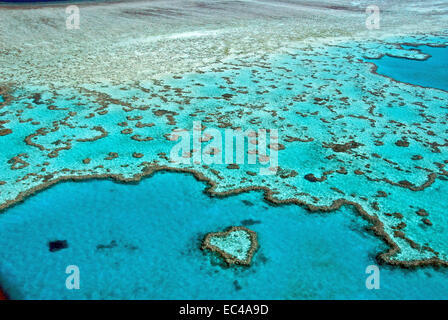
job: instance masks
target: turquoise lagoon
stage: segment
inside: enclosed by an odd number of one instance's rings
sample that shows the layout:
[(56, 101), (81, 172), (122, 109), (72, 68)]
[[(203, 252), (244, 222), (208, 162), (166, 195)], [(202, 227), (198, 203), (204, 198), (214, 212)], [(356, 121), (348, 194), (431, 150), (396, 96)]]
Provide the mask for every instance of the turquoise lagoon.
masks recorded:
[[(431, 268), (412, 270), (380, 266), (380, 290), (369, 290), (365, 288), (366, 267), (376, 263), (374, 255), (387, 249), (381, 241), (366, 229), (369, 225), (348, 206), (331, 213), (311, 213), (296, 205), (272, 206), (264, 202), (260, 193), (252, 192), (224, 198), (211, 198), (203, 192), (206, 184), (196, 181), (190, 174), (158, 173), (138, 184), (120, 184), (105, 180), (61, 183), (28, 199), (24, 202), (13, 207), (0, 217), (0, 280), (6, 292), (14, 299), (272, 299), (398, 299), (444, 299), (448, 289), (447, 270), (435, 270)], [(260, 248), (256, 253), (251, 267), (225, 267), (216, 256), (200, 251), (201, 240), (207, 232), (222, 230), (233, 225), (244, 225), (258, 233)], [(67, 265), (77, 265), (80, 270), (80, 290), (66, 290), (65, 283)], [(68, 248), (55, 252), (49, 252), (48, 241), (67, 240)]]
[(433, 47), (424, 45), (419, 47), (404, 46), (402, 47), (409, 49), (417, 49), (426, 54), (431, 56), (427, 59), (422, 61), (420, 60), (406, 59), (390, 56), (385, 56), (379, 59), (369, 60), (378, 66), (377, 73), (388, 76), (399, 81), (421, 86), (448, 90), (448, 47)]

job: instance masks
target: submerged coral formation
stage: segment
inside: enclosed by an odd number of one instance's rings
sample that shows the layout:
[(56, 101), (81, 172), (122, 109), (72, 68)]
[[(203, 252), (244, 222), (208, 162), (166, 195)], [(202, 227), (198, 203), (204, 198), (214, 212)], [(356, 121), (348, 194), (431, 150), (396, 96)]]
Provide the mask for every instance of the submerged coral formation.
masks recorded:
[(228, 231), (222, 232), (215, 232), (207, 234), (203, 240), (202, 249), (211, 251), (220, 254), (227, 264), (232, 265), (230, 264), (250, 265), (254, 253), (258, 246), (257, 236), (255, 232), (245, 227), (239, 226), (229, 227)]

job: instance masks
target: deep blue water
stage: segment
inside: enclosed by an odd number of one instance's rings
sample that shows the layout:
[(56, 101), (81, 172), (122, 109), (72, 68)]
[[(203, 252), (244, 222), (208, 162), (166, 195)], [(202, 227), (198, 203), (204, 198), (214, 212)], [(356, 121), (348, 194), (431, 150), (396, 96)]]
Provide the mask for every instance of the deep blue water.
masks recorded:
[[(416, 47), (424, 53), (431, 55), (429, 59), (423, 61), (399, 58), (395, 57), (385, 56), (380, 59), (374, 59), (368, 60), (378, 65), (377, 73), (388, 76), (399, 81), (422, 86), (448, 90), (448, 47), (440, 47), (421, 46)], [(405, 48), (415, 48), (408, 46), (402, 46)]]
[[(263, 201), (260, 193), (254, 192), (223, 198), (211, 198), (202, 192), (205, 185), (187, 174), (159, 173), (136, 184), (120, 184), (105, 180), (61, 183), (30, 198), (6, 211), (0, 218), (0, 283), (11, 298), (78, 299), (100, 298), (157, 299), (337, 299), (390, 299), (403, 298), (408, 299), (445, 298), (448, 291), (447, 270), (422, 269), (413, 271), (381, 266), (381, 289), (369, 290), (365, 288), (366, 266), (376, 263), (374, 256), (385, 248), (384, 244), (365, 228), (369, 225), (349, 207), (330, 213), (310, 213), (297, 205), (271, 206)], [(258, 233), (260, 245), (251, 267), (223, 267), (216, 258), (199, 250), (201, 240), (207, 232), (222, 230), (231, 225), (245, 225)], [(80, 270), (80, 289), (71, 291), (65, 288), (66, 265), (77, 265)], [(49, 252), (48, 241), (67, 240), (68, 248), (53, 252)]]

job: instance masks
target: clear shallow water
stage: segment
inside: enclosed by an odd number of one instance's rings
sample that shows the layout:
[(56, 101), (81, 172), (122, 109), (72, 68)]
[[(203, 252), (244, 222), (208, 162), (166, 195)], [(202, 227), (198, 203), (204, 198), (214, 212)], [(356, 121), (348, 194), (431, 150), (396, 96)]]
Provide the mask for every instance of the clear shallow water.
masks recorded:
[[(406, 223), (406, 236), (422, 247), (411, 246), (409, 241), (398, 237), (393, 238), (402, 251), (391, 258), (400, 261), (412, 261), (433, 258), (438, 251), (440, 259), (448, 260), (446, 243), (448, 239), (446, 205), (438, 201), (446, 194), (448, 186), (440, 178), (420, 192), (411, 191), (407, 185), (421, 186), (436, 175), (445, 175), (442, 165), (446, 159), (446, 130), (445, 107), (448, 96), (444, 91), (407, 85), (370, 73), (371, 65), (353, 62), (353, 57), (375, 57), (385, 54), (423, 60), (424, 55), (415, 50), (400, 49), (394, 44), (405, 40), (399, 39), (391, 43), (347, 42), (345, 46), (316, 45), (309, 48), (297, 48), (288, 53), (230, 59), (219, 65), (220, 69), (212, 68), (179, 76), (171, 75), (157, 81), (144, 81), (132, 84), (90, 83), (75, 88), (62, 84), (52, 89), (45, 86), (31, 86), (13, 88), (1, 120), (13, 131), (0, 139), (4, 146), (0, 163), (2, 183), (0, 201), (4, 204), (49, 179), (54, 180), (68, 175), (119, 174), (130, 179), (144, 168), (175, 165), (162, 155), (169, 155), (177, 143), (166, 138), (176, 126), (192, 132), (194, 121), (201, 121), (211, 128), (236, 128), (253, 129), (278, 128), (280, 141), (285, 148), (279, 152), (280, 174), (265, 176), (257, 173), (264, 165), (241, 164), (238, 170), (217, 164), (207, 167), (190, 163), (174, 166), (194, 170), (217, 182), (217, 192), (262, 185), (276, 191), (279, 199), (296, 198), (316, 205), (327, 206), (341, 197), (360, 204), (370, 214), (378, 216), (384, 224), (385, 231), (392, 237), (396, 228)], [(424, 208), (430, 215), (431, 227), (427, 226), (416, 212)], [(317, 183), (304, 178), (309, 174), (326, 179)], [(443, 39), (424, 39), (418, 43), (442, 43)], [(108, 132), (107, 136), (98, 134), (98, 125)], [(335, 149), (345, 146), (351, 147), (343, 153)], [(32, 137), (33, 144), (27, 144), (25, 138)], [(119, 157), (109, 161), (111, 152)], [(386, 193), (388, 197), (377, 196), (379, 191)], [(138, 136), (153, 140), (137, 141)], [(215, 169), (224, 179), (217, 179)], [(402, 139), (406, 139), (409, 145), (405, 148)], [(398, 211), (402, 216), (389, 215)], [(423, 114), (421, 105), (428, 107)], [(203, 150), (211, 145), (203, 143)]]
[(384, 56), (380, 59), (370, 60), (378, 66), (377, 73), (388, 76), (399, 81), (422, 86), (448, 90), (448, 47), (442, 47), (420, 46), (416, 47), (404, 46), (402, 47), (407, 48), (418, 49), (424, 53), (432, 56), (424, 61), (393, 57), (389, 56)]
[[(282, 127), (282, 136), (302, 137), (304, 141), (285, 142), (281, 165), (286, 177), (294, 169), (299, 175), (268, 180), (262, 184), (278, 189), (283, 198), (305, 191), (314, 202), (325, 205), (344, 193), (381, 218), (389, 235), (400, 222), (406, 223), (406, 235), (421, 245), (428, 244), (447, 260), (446, 205), (440, 202), (447, 190), (441, 179), (420, 193), (380, 182), (386, 177), (394, 182), (406, 180), (417, 186), (425, 182), (428, 171), (442, 176), (440, 164), (446, 159), (446, 147), (437, 155), (430, 146), (443, 145), (446, 134), (445, 109), (446, 93), (392, 82), (368, 72), (369, 66), (354, 62), (356, 57), (384, 54), (421, 59), (421, 54), (397, 48), (394, 44), (403, 41), (350, 43), (346, 46), (332, 46), (322, 43), (270, 59), (262, 53), (289, 46), (291, 39), (305, 39), (311, 34), (325, 34), (344, 19), (320, 19), (311, 7), (313, 25), (303, 28), (302, 10), (291, 10), (291, 6), (246, 6), (235, 19), (235, 4), (218, 3), (218, 8), (200, 3), (192, 10), (176, 1), (157, 10), (151, 8), (141, 15), (142, 7), (124, 11), (121, 5), (106, 11), (92, 7), (82, 13), (87, 26), (81, 33), (66, 32), (60, 9), (29, 10), (15, 14), (6, 10), (1, 23), (8, 29), (18, 29), (17, 36), (5, 36), (5, 50), (19, 58), (12, 63), (9, 54), (4, 55), (2, 72), (14, 83), (27, 83), (27, 87), (11, 88), (15, 97), (2, 109), (2, 123), (14, 131), (2, 138), (1, 203), (15, 198), (18, 192), (30, 189), (45, 180), (69, 174), (88, 174), (110, 172), (131, 176), (160, 152), (171, 149), (163, 135), (171, 128), (164, 117), (154, 118), (159, 106), (180, 114), (175, 119), (180, 127), (191, 128), (190, 112), (199, 109), (195, 119), (212, 117), (211, 127), (221, 125), (223, 119), (233, 124), (267, 128)], [(70, 205), (70, 214), (64, 216), (66, 196), (78, 192), (67, 187), (57, 196), (59, 205), (51, 207), (53, 197), (44, 200), (50, 203), (45, 211), (31, 210), (29, 224), (22, 225), (27, 213), (17, 212), (17, 231), (36, 232), (37, 236), (14, 238), (9, 231), (5, 248), (14, 242), (13, 250), (5, 255), (5, 277), (17, 297), (69, 295), (59, 281), (50, 280), (71, 260), (82, 266), (82, 291), (75, 293), (81, 297), (207, 296), (231, 296), (229, 290), (238, 291), (241, 296), (259, 295), (279, 297), (353, 296), (365, 294), (364, 279), (353, 288), (346, 287), (363, 272), (365, 261), (351, 260), (340, 249), (363, 242), (345, 232), (331, 236), (333, 230), (345, 230), (344, 221), (325, 220), (329, 227), (315, 219), (309, 228), (298, 220), (283, 218), (273, 209), (255, 226), (265, 239), (266, 270), (253, 265), (254, 278), (225, 282), (219, 277), (200, 276), (196, 261), (212, 276), (215, 269), (207, 267), (210, 260), (183, 260), (179, 252), (198, 253), (198, 243), (205, 232), (221, 230), (241, 216), (241, 202), (229, 203), (229, 210), (222, 210), (223, 200), (215, 203), (218, 217), (206, 223), (199, 208), (208, 207), (209, 198), (189, 209), (178, 205), (196, 197), (201, 192), (169, 198), (148, 218), (148, 206), (158, 207), (152, 203), (141, 209), (148, 197), (129, 197), (130, 186), (117, 192), (132, 200), (125, 208), (112, 196), (102, 198), (102, 183), (81, 187), (99, 196), (80, 209), (79, 204), (87, 197), (84, 193)], [(126, 126), (137, 133), (155, 138), (150, 144), (134, 141), (117, 125), (129, 116), (142, 116), (143, 122), (157, 125), (140, 129), (134, 121)], [(396, 239), (403, 251), (396, 259), (423, 259), (432, 255), (428, 251), (413, 249), (403, 240)], [(351, 154), (333, 154), (323, 143), (346, 144), (351, 138), (363, 145)], [(221, 190), (240, 185), (246, 168), (237, 171), (224, 169)], [(34, 40), (26, 25), (31, 25), (62, 53), (50, 61), (40, 38)], [(303, 175), (310, 173), (320, 176), (343, 165), (349, 170), (347, 174), (332, 173), (321, 183), (307, 182)], [(68, 249), (48, 254), (47, 242), (64, 236), (70, 245)], [(161, 73), (193, 72), (186, 77), (150, 83), (149, 78)], [(45, 150), (25, 144), (25, 137), (44, 127), (51, 133), (34, 138)], [(281, 247), (270, 236), (273, 230), (280, 233), (285, 220), (291, 226)], [(110, 135), (88, 144), (83, 140), (97, 135), (89, 129), (101, 124)], [(167, 221), (159, 218), (170, 204), (189, 216), (173, 215)], [(419, 208), (428, 210), (434, 227), (427, 227), (416, 213)], [(359, 255), (368, 257), (383, 249), (360, 244)], [(400, 289), (389, 296), (409, 295), (408, 281), (391, 287)], [(74, 144), (54, 158), (49, 157), (63, 142)], [(419, 36), (419, 43), (447, 43), (442, 39)], [(223, 62), (221, 71), (208, 68), (211, 57)], [(400, 136), (411, 140), (407, 150), (395, 144)], [(74, 127), (57, 130), (67, 116)], [(323, 268), (312, 259), (325, 257), (332, 252)], [(237, 29), (250, 21), (241, 17), (258, 17), (248, 28)], [(108, 151), (120, 154), (118, 159), (105, 161)], [(200, 59), (205, 69), (198, 74), (194, 69)], [(10, 165), (19, 156), (26, 167)], [(398, 211), (404, 215), (401, 220), (386, 214)], [(377, 191), (389, 194), (388, 198), (374, 198)], [(255, 59), (245, 59), (244, 54), (258, 52)], [(141, 161), (132, 156), (136, 151), (145, 155)], [(430, 291), (445, 290), (430, 282)], [(97, 83), (98, 79), (110, 79), (112, 85)], [(172, 192), (178, 183), (173, 179), (167, 192)], [(221, 94), (236, 93), (232, 98), (222, 100)], [(134, 256), (129, 254), (143, 247), (147, 250)], [(274, 285), (266, 285), (266, 278), (277, 280)], [(413, 155), (423, 156), (421, 161), (410, 160)], [(53, 88), (43, 87), (55, 81), (59, 83)], [(177, 276), (174, 265), (186, 276)], [(296, 216), (302, 211), (296, 208), (290, 214)], [(288, 273), (273, 274), (283, 267)], [(117, 99), (104, 101), (104, 94)], [(427, 278), (414, 280), (427, 285)], [(88, 165), (83, 163), (86, 157), (93, 158)], [(339, 261), (342, 267), (328, 268)], [(344, 266), (352, 271), (341, 275)], [(160, 200), (159, 192), (149, 198)], [(148, 35), (147, 21), (153, 22)], [(29, 48), (17, 55), (19, 47)], [(324, 20), (325, 30), (317, 26)], [(233, 62), (226, 58), (238, 54)], [(62, 109), (48, 108), (54, 103)], [(177, 20), (172, 12), (182, 13)], [(99, 36), (101, 30), (113, 31)], [(436, 19), (435, 28), (444, 20)], [(137, 209), (127, 210), (138, 202)], [(95, 91), (86, 95), (85, 88)], [(261, 201), (255, 195), (252, 203)], [(386, 135), (378, 140), (378, 132)], [(226, 20), (227, 11), (233, 20)], [(322, 240), (315, 237), (323, 232)], [(358, 175), (360, 168), (366, 176)], [(428, 107), (424, 114), (421, 105)]]
[[(445, 298), (448, 291), (447, 270), (420, 269), (411, 271), (381, 266), (381, 290), (366, 290), (365, 285), (365, 267), (375, 263), (374, 254), (386, 249), (382, 242), (364, 229), (369, 225), (348, 207), (331, 213), (309, 213), (300, 207), (292, 205), (275, 207), (263, 202), (261, 194), (254, 192), (220, 199), (208, 197), (203, 191), (205, 185), (187, 174), (159, 173), (137, 184), (119, 184), (105, 180), (62, 183), (42, 192), (7, 210), (0, 218), (0, 282), (11, 298), (76, 299), (100, 298), (159, 299), (264, 299), (314, 299), (318, 298), (403, 299)], [(220, 260), (199, 250), (201, 240), (207, 232), (222, 230), (231, 225), (245, 225), (258, 233), (260, 247), (250, 268), (238, 267), (227, 268), (219, 265)], [(68, 291), (65, 287), (66, 265), (79, 265), (81, 276), (81, 290)], [(69, 247), (56, 252), (49, 252), (48, 241), (67, 240)]]

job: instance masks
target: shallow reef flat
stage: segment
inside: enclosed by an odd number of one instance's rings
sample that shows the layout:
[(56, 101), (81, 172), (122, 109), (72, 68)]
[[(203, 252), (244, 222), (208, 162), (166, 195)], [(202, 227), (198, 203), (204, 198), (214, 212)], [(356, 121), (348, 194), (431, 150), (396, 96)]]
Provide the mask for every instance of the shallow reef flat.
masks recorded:
[[(390, 247), (378, 256), (380, 260), (399, 266), (448, 265), (446, 202), (440, 201), (448, 191), (447, 176), (447, 91), (407, 84), (376, 74), (376, 67), (371, 61), (386, 55), (408, 59), (425, 60), (430, 57), (418, 49), (418, 45), (444, 46), (448, 45), (448, 34), (442, 27), (445, 18), (433, 10), (425, 10), (416, 3), (400, 8), (398, 4), (387, 8), (384, 21), (385, 27), (376, 35), (362, 30), (362, 4), (339, 8), (323, 8), (310, 1), (310, 9), (303, 3), (238, 2), (242, 7), (239, 18), (226, 13), (216, 22), (218, 8), (230, 12), (232, 4), (217, 1), (208, 6), (207, 13), (197, 6), (185, 12), (171, 11), (159, 3), (143, 4), (149, 8), (137, 10), (137, 3), (85, 6), (86, 33), (61, 30), (57, 23), (63, 14), (55, 8), (0, 10), (0, 26), (17, 30), (17, 36), (1, 33), (6, 46), (0, 53), (0, 66), (5, 79), (0, 85), (0, 124), (0, 210), (60, 181), (94, 178), (112, 178), (124, 182), (133, 182), (161, 170), (187, 172), (208, 183), (207, 193), (219, 197), (249, 190), (263, 190), (265, 198), (273, 203), (296, 203), (314, 211), (332, 211), (344, 205), (354, 206), (359, 214), (370, 222), (376, 234)], [(258, 175), (261, 164), (230, 166), (222, 164), (175, 164), (168, 158), (176, 142), (171, 137), (173, 131), (194, 131), (194, 121), (200, 122), (203, 128), (227, 129), (278, 129), (278, 142), (270, 147), (278, 151), (278, 167), (274, 175)], [(398, 23), (410, 17), (431, 14), (434, 23), (419, 21), (415, 25), (400, 28)], [(35, 25), (38, 31), (51, 30), (44, 37), (48, 42), (36, 42), (25, 29)], [(115, 28), (103, 35), (101, 23), (112, 27), (108, 18), (117, 17)], [(160, 25), (169, 14), (177, 17), (171, 25)], [(271, 8), (270, 17), (255, 18), (255, 13), (266, 12), (266, 7)], [(104, 13), (94, 22), (90, 19), (99, 9)], [(145, 23), (152, 23), (155, 29), (144, 29)], [(309, 20), (310, 27), (296, 31)], [(168, 2), (172, 5), (187, 6), (182, 2)], [(409, 48), (402, 44), (413, 44), (417, 48)], [(210, 143), (203, 140), (203, 150)], [(191, 15), (199, 19), (191, 23)], [(327, 29), (318, 26), (327, 23)], [(194, 151), (185, 157), (194, 157)], [(135, 22), (131, 28), (128, 20)]]
[(60, 6), (0, 7), (0, 26), (2, 82), (22, 85), (62, 84), (70, 88), (79, 84), (92, 84), (110, 81), (117, 84), (130, 81), (148, 80), (155, 77), (193, 72), (203, 67), (207, 68), (228, 58), (250, 55), (255, 56), (282, 51), (293, 43), (337, 43), (345, 39), (378, 40), (393, 36), (395, 42), (408, 41), (416, 34), (437, 34), (445, 29), (448, 21), (446, 4), (435, 1), (380, 0), (375, 2), (381, 11), (380, 30), (368, 30), (365, 25), (367, 16), (365, 10), (372, 2), (365, 0), (348, 2), (344, 0), (272, 1), (188, 1), (180, 0), (156, 1), (125, 1), (118, 3), (78, 3), (80, 11), (80, 30), (66, 30), (66, 3)]

